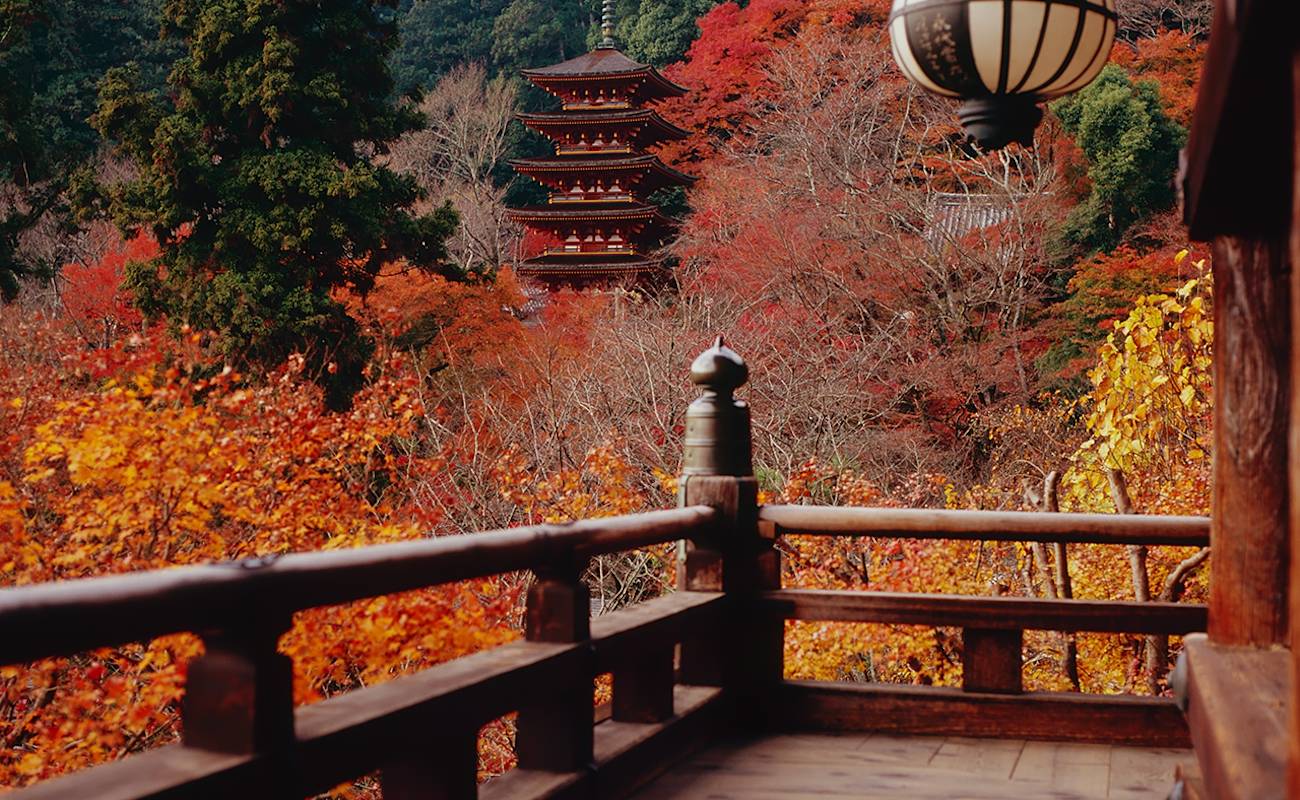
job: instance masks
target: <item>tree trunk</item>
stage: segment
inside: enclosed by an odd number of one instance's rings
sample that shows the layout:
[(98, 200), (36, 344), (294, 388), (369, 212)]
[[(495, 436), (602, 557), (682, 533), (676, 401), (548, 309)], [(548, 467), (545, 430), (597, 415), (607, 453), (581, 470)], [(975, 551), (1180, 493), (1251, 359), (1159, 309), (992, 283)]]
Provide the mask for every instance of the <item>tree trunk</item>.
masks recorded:
[[(1068, 552), (1066, 543), (1053, 543), (1054, 574), (1048, 569), (1045, 550), (1041, 543), (1033, 543), (1031, 547), (1045, 577), (1045, 585), (1051, 599), (1073, 599), (1072, 581), (1069, 573)], [(1063, 657), (1062, 666), (1075, 692), (1081, 690), (1078, 666), (1077, 637), (1074, 631), (1061, 632)], [(1026, 496), (1040, 511), (1054, 513), (1059, 512), (1058, 492), (1060, 472), (1053, 469), (1045, 478), (1041, 497), (1026, 491)]]
[[(1144, 637), (1145, 664), (1148, 688), (1154, 696), (1162, 691), (1161, 680), (1168, 668), (1168, 638), (1158, 635)], [(1147, 563), (1147, 546), (1131, 544), (1128, 548), (1134, 596), (1138, 602), (1151, 602), (1150, 578)], [(1106, 471), (1114, 504), (1119, 514), (1135, 514), (1124, 473), (1120, 470), (1108, 467)]]

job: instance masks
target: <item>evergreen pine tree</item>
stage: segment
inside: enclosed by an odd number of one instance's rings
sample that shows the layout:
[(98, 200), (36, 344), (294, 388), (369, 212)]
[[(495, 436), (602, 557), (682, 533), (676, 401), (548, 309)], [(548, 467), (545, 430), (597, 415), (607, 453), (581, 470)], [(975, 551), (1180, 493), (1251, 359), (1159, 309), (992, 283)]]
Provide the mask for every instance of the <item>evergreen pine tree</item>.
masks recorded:
[(94, 125), (140, 167), (135, 180), (103, 188), (110, 212), (123, 229), (149, 227), (163, 250), (154, 262), (130, 264), (126, 279), (145, 316), (215, 333), (213, 346), (235, 363), (271, 366), (300, 350), (335, 406), (345, 404), (357, 387), (372, 347), (337, 295), (345, 290), (365, 295), (383, 264), (402, 257), (421, 268), (446, 270), (444, 241), (456, 224), (449, 205), (422, 217), (408, 211), (419, 196), (415, 183), (368, 158), (421, 123), (417, 112), (394, 103), (388, 59), (396, 43), (396, 25), (385, 11), (395, 0), (165, 0), (163, 36), (184, 41), (188, 49), (170, 73), (168, 97), (140, 90), (138, 69), (112, 70), (103, 83)]
[(1143, 80), (1134, 83), (1120, 66), (1107, 65), (1095, 82), (1077, 93), (1055, 103), (1051, 107), (1087, 157), (1091, 194), (1073, 211), (1065, 229), (1065, 243), (1072, 258), (1096, 251), (1107, 251), (1118, 245), (1127, 229), (1150, 214), (1168, 208), (1174, 201), (1173, 177), (1186, 132), (1163, 111), (1156, 82)]

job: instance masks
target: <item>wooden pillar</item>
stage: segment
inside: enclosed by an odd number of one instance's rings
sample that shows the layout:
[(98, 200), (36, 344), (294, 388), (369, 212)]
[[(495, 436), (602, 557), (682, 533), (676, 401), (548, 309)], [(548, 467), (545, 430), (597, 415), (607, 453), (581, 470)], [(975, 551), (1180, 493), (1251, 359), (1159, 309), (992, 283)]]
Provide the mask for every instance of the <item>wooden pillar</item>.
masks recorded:
[[(1297, 697), (1297, 689), (1300, 685), (1300, 615), (1300, 558), (1291, 558), (1289, 566), (1289, 602), (1292, 658), (1287, 777), (1287, 796), (1300, 797), (1300, 704)], [(1292, 553), (1300, 553), (1300, 325), (1292, 325), (1290, 348), (1291, 379), (1289, 446), (1289, 540)], [(1292, 51), (1292, 111), (1294, 118), (1292, 129), (1292, 166), (1293, 176), (1290, 242), (1291, 263), (1300, 263), (1300, 203), (1295, 199), (1300, 197), (1300, 52)], [(1292, 319), (1300, 319), (1300, 271), (1292, 270), (1290, 286), (1290, 307)]]
[[(577, 670), (563, 686), (537, 686), (536, 700), (518, 710), (516, 748), (520, 768), (564, 772), (587, 769), (593, 761), (593, 740), (594, 666)], [(572, 643), (590, 640), (590, 595), (581, 579), (586, 563), (564, 563), (537, 570), (537, 579), (528, 592), (525, 615), (526, 639), (533, 642)]]
[(1289, 562), (1287, 444), (1290, 386), (1290, 258), (1285, 237), (1221, 235), (1214, 240), (1214, 310), (1215, 332), (1214, 377), (1214, 452), (1211, 543), (1213, 548), (1208, 632), (1212, 641), (1222, 644), (1267, 646), (1287, 641), (1287, 574)]
[(746, 382), (749, 368), (720, 338), (691, 365), (691, 380), (703, 388), (702, 396), (693, 402), (687, 414), (680, 496), (682, 505), (709, 505), (721, 510), (723, 521), (706, 541), (687, 542), (678, 572), (680, 590), (727, 592), (730, 605), (727, 628), (681, 642), (681, 682), (723, 687), (730, 696), (738, 721), (749, 727), (766, 724), (773, 695), (783, 676), (783, 621), (759, 612), (759, 593), (780, 586), (780, 560), (772, 542), (759, 535), (757, 519), (757, 482), (753, 475), (749, 408), (732, 393)]
[(635, 662), (620, 666), (613, 671), (612, 704), (611, 716), (613, 720), (620, 722), (653, 723), (665, 721), (674, 715), (674, 648), (670, 646), (654, 646), (639, 654)]

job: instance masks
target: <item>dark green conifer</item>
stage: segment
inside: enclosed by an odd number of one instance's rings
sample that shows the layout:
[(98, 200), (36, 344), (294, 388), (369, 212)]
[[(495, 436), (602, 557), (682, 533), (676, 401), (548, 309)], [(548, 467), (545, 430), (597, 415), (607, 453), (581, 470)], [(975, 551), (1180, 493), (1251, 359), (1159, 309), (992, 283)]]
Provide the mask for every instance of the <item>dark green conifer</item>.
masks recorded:
[(103, 83), (94, 125), (140, 167), (135, 180), (105, 188), (109, 211), (122, 228), (148, 227), (159, 240), (163, 254), (153, 262), (129, 265), (128, 284), (145, 315), (216, 334), (215, 347), (234, 362), (273, 367), (293, 351), (302, 351), (335, 405), (345, 403), (358, 385), (372, 346), (339, 298), (341, 292), (367, 293), (382, 264), (404, 257), (422, 269), (445, 269), (444, 241), (456, 224), (449, 205), (421, 217), (408, 210), (420, 194), (414, 182), (373, 161), (372, 156), (421, 122), (415, 111), (395, 104), (388, 60), (396, 42), (395, 24), (380, 10), (394, 0), (165, 0), (163, 36), (185, 41), (187, 50), (171, 71), (167, 96), (141, 91), (136, 70), (113, 69)]

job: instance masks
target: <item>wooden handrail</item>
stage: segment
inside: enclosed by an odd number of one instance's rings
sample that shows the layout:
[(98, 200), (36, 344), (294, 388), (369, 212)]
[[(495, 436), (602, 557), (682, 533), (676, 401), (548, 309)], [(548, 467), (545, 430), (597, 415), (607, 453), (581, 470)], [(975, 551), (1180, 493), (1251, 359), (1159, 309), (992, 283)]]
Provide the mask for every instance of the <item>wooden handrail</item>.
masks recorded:
[(904, 624), (1001, 630), (1035, 630), (1179, 635), (1206, 630), (1207, 606), (1200, 604), (1120, 601), (1056, 600), (1015, 597), (992, 597), (918, 593), (784, 589), (764, 593), (764, 599), (769, 609), (786, 619)]
[(291, 554), (278, 557), (0, 589), (0, 663), (15, 663), (147, 639), (171, 633), (237, 626), (246, 620), (496, 574), (700, 536), (718, 521), (718, 512), (705, 505), (558, 525), (545, 525), (344, 550)]
[(1147, 545), (1208, 546), (1210, 523), (1208, 517), (947, 510), (783, 505), (766, 505), (759, 509), (759, 523), (766, 523), (775, 534), (832, 535), (983, 541), (1015, 541)]
[[(575, 673), (584, 674), (590, 687), (592, 660), (606, 668), (634, 654), (638, 643), (679, 639), (688, 631), (716, 629), (725, 600), (721, 594), (679, 592), (601, 617), (591, 639), (570, 645), (519, 641), (445, 663), (423, 671), (298, 708), (289, 752), (222, 754), (177, 744), (33, 785), (12, 795), (23, 800), (57, 800), (92, 797), (102, 800), (138, 800), (167, 797), (228, 797), (251, 792), (249, 787), (278, 788), (267, 795), (300, 796), (316, 794), (353, 777), (374, 770), (409, 743), (427, 743), (432, 732), (452, 721), (475, 731), (488, 720), (514, 710), (541, 690)], [(716, 716), (718, 689), (695, 689), (694, 701), (660, 726), (640, 726), (641, 741), (687, 722), (687, 717), (703, 710)], [(622, 756), (626, 745), (613, 742), (597, 748), (596, 770)], [(627, 732), (612, 724), (597, 726), (617, 738)], [(657, 746), (671, 755), (674, 742), (662, 741)], [(591, 691), (586, 692), (587, 714), (590, 720)], [(444, 754), (421, 752), (426, 761)]]

